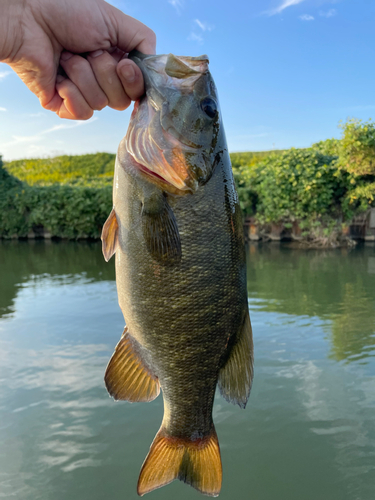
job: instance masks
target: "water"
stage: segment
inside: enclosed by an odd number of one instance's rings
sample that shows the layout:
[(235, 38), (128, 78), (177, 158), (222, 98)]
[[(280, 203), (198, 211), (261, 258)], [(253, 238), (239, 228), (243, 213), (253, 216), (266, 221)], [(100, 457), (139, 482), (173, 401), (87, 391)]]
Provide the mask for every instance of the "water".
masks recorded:
[[(249, 246), (248, 289), (256, 352), (255, 382), (246, 411), (230, 405), (217, 396), (214, 411), (214, 418), (221, 446), (224, 473), (221, 499), (289, 500), (373, 500), (375, 494), (375, 245), (347, 251), (305, 251), (270, 244)], [(98, 244), (36, 242), (0, 242), (0, 498), (23, 500), (103, 500), (137, 499), (136, 485), (140, 467), (162, 419), (162, 399), (146, 404), (115, 403), (108, 396), (103, 384), (104, 369), (123, 330), (123, 319), (117, 303), (113, 262), (105, 264)], [(204, 497), (178, 481), (149, 495), (155, 499), (196, 499)]]

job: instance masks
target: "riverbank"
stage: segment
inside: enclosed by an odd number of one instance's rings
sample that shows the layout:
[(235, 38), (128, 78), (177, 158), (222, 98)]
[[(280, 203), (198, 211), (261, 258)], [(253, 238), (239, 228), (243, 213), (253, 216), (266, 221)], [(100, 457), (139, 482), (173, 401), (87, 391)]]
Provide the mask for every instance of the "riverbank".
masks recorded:
[[(343, 128), (343, 136), (341, 140), (332, 139), (318, 143), (307, 149), (293, 149), (285, 151), (234, 153), (230, 155), (241, 208), (243, 212), (246, 238), (250, 240), (292, 240), (301, 244), (322, 247), (350, 246), (356, 238), (375, 242), (375, 125), (351, 120)], [(0, 156), (0, 237), (5, 239), (28, 238), (99, 239), (102, 227), (112, 208), (112, 182), (115, 154), (98, 153), (93, 155), (69, 156), (43, 159), (19, 160), (2, 164)]]

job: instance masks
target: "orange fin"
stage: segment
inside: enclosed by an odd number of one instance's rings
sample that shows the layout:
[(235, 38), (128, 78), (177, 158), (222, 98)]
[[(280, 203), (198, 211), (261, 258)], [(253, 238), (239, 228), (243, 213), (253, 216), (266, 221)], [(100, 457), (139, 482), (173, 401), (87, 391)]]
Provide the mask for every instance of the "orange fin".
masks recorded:
[(202, 493), (209, 496), (219, 496), (222, 480), (222, 469), (220, 452), (218, 440), (214, 427), (210, 435), (202, 439), (192, 440), (177, 438), (168, 435), (166, 431), (162, 426), (151, 445), (150, 451), (142, 467), (138, 482), (137, 492), (141, 496), (170, 483), (174, 480), (178, 479), (190, 485)]
[(238, 404), (241, 408), (245, 408), (249, 397), (253, 378), (253, 345), (252, 330), (248, 310), (245, 316), (244, 322), (232, 348), (228, 358), (225, 364), (219, 373), (218, 386), (223, 397), (229, 402), (234, 404)]
[(102, 232), (101, 238), (102, 242), (102, 249), (105, 260), (108, 262), (115, 252), (118, 244), (118, 224), (114, 208), (113, 208), (103, 227)]
[(153, 400), (160, 394), (160, 385), (157, 377), (153, 375), (151, 371), (143, 361), (141, 353), (141, 349), (137, 342), (131, 337), (125, 328), (123, 335), (115, 350), (107, 367), (105, 375), (105, 381), (106, 387), (110, 395), (116, 400), (125, 400), (131, 402), (148, 402)]

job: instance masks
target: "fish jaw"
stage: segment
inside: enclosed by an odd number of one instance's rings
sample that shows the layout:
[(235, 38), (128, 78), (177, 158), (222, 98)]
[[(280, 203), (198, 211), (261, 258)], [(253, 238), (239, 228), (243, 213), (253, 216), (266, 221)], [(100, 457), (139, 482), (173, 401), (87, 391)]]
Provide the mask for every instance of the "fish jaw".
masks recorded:
[(195, 153), (195, 150), (182, 144), (169, 133), (162, 128), (158, 119), (158, 114), (147, 99), (136, 102), (124, 144), (126, 150), (133, 158), (138, 169), (155, 183), (160, 185), (168, 191), (174, 194), (185, 194), (195, 192), (198, 186), (198, 182), (192, 176), (185, 159), (185, 152)]
[(208, 56), (192, 57), (178, 57), (170, 54), (159, 56), (145, 56), (133, 58), (143, 72), (146, 90), (146, 95), (135, 103), (124, 145), (127, 152), (131, 155), (134, 164), (143, 175), (169, 193), (182, 195), (195, 193), (199, 186), (208, 181), (212, 174), (214, 163), (214, 151), (222, 120), (218, 111), (215, 116), (208, 117), (202, 107), (202, 101), (210, 99), (216, 111), (218, 105), (215, 86), (208, 70)]

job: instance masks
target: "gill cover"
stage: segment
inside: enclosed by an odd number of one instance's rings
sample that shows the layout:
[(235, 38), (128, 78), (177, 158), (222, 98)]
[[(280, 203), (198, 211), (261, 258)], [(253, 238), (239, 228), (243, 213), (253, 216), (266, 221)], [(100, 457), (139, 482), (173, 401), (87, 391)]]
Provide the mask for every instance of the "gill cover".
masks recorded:
[(124, 146), (134, 159), (136, 167), (148, 176), (150, 180), (167, 192), (181, 195), (195, 192), (200, 184), (204, 184), (211, 177), (215, 162), (214, 154), (220, 128), (220, 116), (218, 100), (215, 85), (208, 69), (208, 59), (205, 55), (198, 57), (187, 57), (170, 55), (144, 55), (135, 50), (128, 55), (141, 69), (144, 77), (146, 93), (144, 97), (135, 104)]

